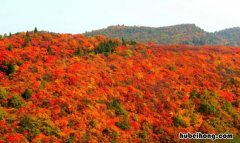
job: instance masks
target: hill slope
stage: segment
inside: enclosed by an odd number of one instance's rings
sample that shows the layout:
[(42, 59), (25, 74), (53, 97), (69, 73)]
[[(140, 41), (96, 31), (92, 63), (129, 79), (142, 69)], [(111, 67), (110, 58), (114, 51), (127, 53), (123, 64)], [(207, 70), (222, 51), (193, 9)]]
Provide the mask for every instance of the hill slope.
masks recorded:
[(233, 133), (234, 137), (239, 136), (240, 122), (240, 49), (229, 47), (211, 47), (203, 46), (199, 47), (189, 46), (163, 46), (152, 44), (144, 44), (127, 42), (122, 44), (120, 40), (99, 36), (90, 38), (80, 35), (45, 33), (47, 32), (30, 32), (28, 33), (20, 33), (0, 39), (0, 142), (113, 142), (179, 142), (178, 133), (183, 132), (222, 133), (228, 132)]
[(179, 25), (166, 27), (155, 28), (149, 27), (142, 27), (132, 26), (134, 27), (126, 26), (111, 26), (105, 29), (98, 30), (87, 33), (84, 34), (87, 35), (104, 35), (110, 37), (119, 37), (119, 38), (123, 37), (128, 40), (147, 41), (152, 41), (157, 43), (161, 43), (165, 44), (170, 43), (178, 43), (184, 41), (190, 41), (198, 37), (202, 37), (208, 35), (206, 34), (208, 33), (192, 24), (187, 24), (183, 25)]
[(238, 27), (234, 27), (236, 28), (231, 28), (219, 31), (214, 33), (217, 37), (221, 38), (226, 40), (228, 45), (232, 45), (239, 46), (240, 44), (240, 28)]
[(104, 35), (110, 37), (115, 37), (122, 38), (122, 37), (128, 40), (132, 40), (148, 42), (150, 41), (155, 42), (161, 44), (180, 44), (203, 45), (232, 45), (236, 46), (240, 45), (239, 43), (240, 39), (240, 32), (239, 34), (240, 29), (236, 28), (228, 29), (213, 33), (210, 33), (205, 31), (193, 24), (184, 24), (180, 25), (171, 26), (155, 28), (151, 27), (123, 26), (117, 25), (119, 26), (111, 26), (105, 29), (95, 30), (91, 32), (87, 32), (83, 35), (89, 36), (100, 35)]

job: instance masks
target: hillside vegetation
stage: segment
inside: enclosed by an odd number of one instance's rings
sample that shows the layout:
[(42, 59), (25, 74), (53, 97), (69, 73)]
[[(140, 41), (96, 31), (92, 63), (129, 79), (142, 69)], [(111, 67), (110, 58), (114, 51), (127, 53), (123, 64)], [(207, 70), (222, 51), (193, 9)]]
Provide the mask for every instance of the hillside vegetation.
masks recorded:
[[(56, 142), (72, 143), (77, 142), (110, 142), (114, 143), (123, 142), (179, 142), (178, 132), (227, 133), (233, 133), (236, 143), (240, 132), (240, 48), (220, 46), (203, 46), (161, 45), (124, 40), (112, 39), (103, 36), (87, 37), (82, 35), (60, 34), (44, 32), (38, 32), (35, 28), (34, 32), (24, 32), (11, 35), (0, 39), (0, 142), (33, 142), (37, 143)], [(207, 35), (201, 29), (194, 31), (195, 35)], [(192, 37), (185, 37), (185, 40)]]
[(222, 30), (217, 32), (211, 33), (205, 31), (194, 24), (180, 24), (182, 25), (177, 25), (164, 27), (160, 27), (156, 28), (152, 27), (127, 26), (121, 25), (114, 26), (110, 26), (105, 29), (96, 30), (89, 32), (84, 33), (84, 35), (89, 36), (100, 35), (104, 35), (110, 37), (115, 37), (122, 38), (122, 37), (128, 40), (134, 40), (147, 42), (152, 41), (150, 42), (155, 42), (159, 44), (177, 44), (200, 45), (218, 45), (239, 46), (240, 44), (240, 28), (237, 28), (239, 27)]

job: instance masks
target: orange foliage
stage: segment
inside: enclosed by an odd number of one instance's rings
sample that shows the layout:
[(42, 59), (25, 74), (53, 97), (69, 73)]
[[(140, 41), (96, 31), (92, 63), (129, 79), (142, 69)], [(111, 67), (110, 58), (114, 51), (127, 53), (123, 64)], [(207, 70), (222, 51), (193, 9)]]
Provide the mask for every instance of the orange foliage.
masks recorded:
[[(104, 36), (86, 37), (81, 35), (57, 34), (42, 32), (35, 33), (29, 32), (31, 40), (28, 46), (24, 46), (26, 33), (15, 34), (10, 37), (0, 38), (0, 106), (0, 141), (17, 142), (25, 141), (36, 142), (137, 142), (145, 141), (150, 142), (160, 141), (165, 142), (179, 142), (177, 136), (179, 131), (187, 132), (208, 131), (223, 133), (225, 131), (231, 131), (235, 135), (239, 135), (240, 103), (240, 82), (239, 78), (240, 68), (240, 49), (235, 47), (211, 46), (203, 46), (199, 47), (180, 45), (158, 45), (154, 43), (130, 45), (123, 46), (119, 39), (110, 39)], [(111, 40), (118, 43), (114, 51), (102, 53), (94, 51), (101, 42)], [(13, 49), (8, 49), (9, 44), (13, 45)], [(27, 121), (23, 121), (27, 116), (31, 116)], [(25, 94), (26, 88), (30, 92)]]

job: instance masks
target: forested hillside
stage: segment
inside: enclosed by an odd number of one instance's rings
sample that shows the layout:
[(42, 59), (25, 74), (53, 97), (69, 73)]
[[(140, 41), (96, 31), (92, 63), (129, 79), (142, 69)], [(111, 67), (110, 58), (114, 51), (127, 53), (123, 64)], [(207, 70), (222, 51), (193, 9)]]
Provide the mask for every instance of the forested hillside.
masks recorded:
[[(82, 35), (60, 34), (44, 32), (38, 32), (36, 28), (33, 32), (22, 32), (0, 38), (0, 142), (36, 142), (40, 143), (53, 142), (69, 143), (80, 142), (110, 142), (114, 143), (123, 142), (155, 142), (179, 142), (178, 132), (227, 133), (233, 133), (236, 141), (240, 134), (240, 47), (212, 46), (159, 45), (150, 42), (144, 43), (126, 40), (113, 39), (102, 36), (86, 37)], [(193, 31), (193, 35), (198, 36), (206, 35), (205, 31), (199, 30)], [(193, 36), (182, 37), (184, 42)], [(190, 30), (186, 27), (182, 32)]]
[(240, 45), (240, 28), (238, 27), (234, 27), (236, 28), (231, 28), (223, 30), (216, 32), (215, 31), (215, 35), (223, 39), (227, 39), (225, 40), (229, 42), (226, 44), (231, 45), (236, 45), (234, 46)]
[(160, 27), (156, 28), (152, 27), (127, 26), (121, 25), (114, 26), (110, 26), (105, 29), (96, 30), (89, 32), (84, 33), (84, 35), (90, 36), (99, 35), (104, 35), (109, 37), (113, 37), (124, 38), (128, 40), (134, 40), (147, 42), (152, 41), (161, 44), (177, 44), (200, 45), (218, 45), (239, 46), (240, 44), (240, 29), (239, 27), (227, 29), (212, 33), (208, 32), (205, 31), (194, 24), (183, 24), (179, 25), (169, 26), (164, 27)]

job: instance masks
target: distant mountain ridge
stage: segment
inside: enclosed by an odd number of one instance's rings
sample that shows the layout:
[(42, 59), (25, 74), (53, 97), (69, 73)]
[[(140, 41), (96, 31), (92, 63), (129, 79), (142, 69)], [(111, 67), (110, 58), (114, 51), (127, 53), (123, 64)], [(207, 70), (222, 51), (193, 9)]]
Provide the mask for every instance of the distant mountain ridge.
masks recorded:
[(240, 27), (238, 27), (230, 28), (215, 32), (208, 32), (202, 29), (194, 24), (181, 24), (179, 25), (170, 26), (162, 27), (156, 27), (134, 26), (128, 26), (120, 25), (110, 26), (106, 28), (84, 33), (84, 35), (88, 36), (103, 35), (113, 38), (123, 38), (127, 40), (133, 40), (147, 42), (151, 42), (149, 41), (155, 42), (161, 44), (179, 44), (202, 45), (221, 45), (240, 46)]
[(229, 45), (240, 45), (240, 27), (235, 27), (233, 28), (229, 28), (224, 30), (218, 31), (220, 32), (215, 32), (216, 35), (220, 38), (225, 39), (227, 40)]

